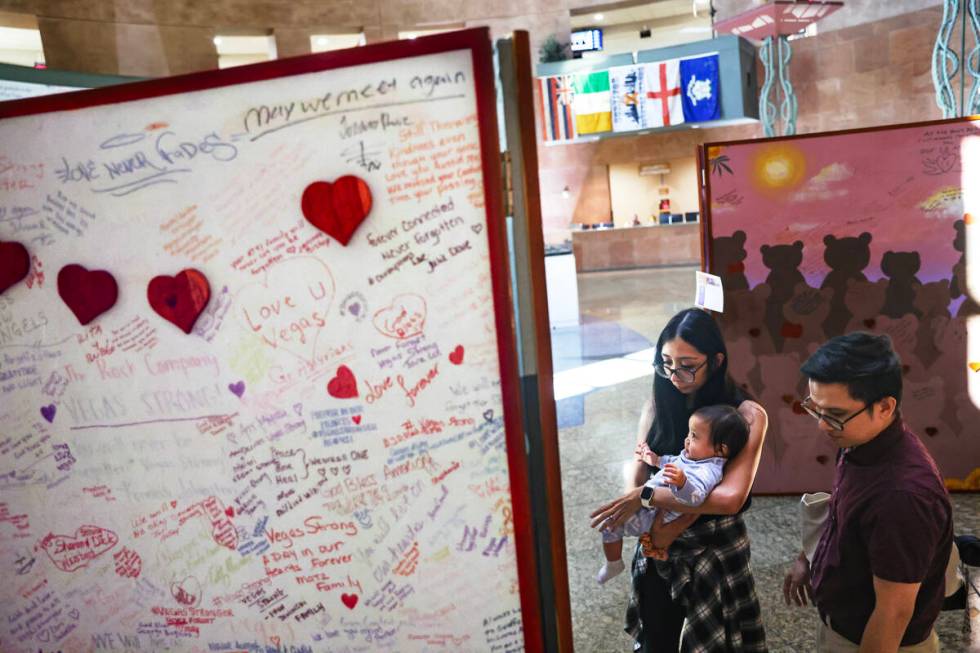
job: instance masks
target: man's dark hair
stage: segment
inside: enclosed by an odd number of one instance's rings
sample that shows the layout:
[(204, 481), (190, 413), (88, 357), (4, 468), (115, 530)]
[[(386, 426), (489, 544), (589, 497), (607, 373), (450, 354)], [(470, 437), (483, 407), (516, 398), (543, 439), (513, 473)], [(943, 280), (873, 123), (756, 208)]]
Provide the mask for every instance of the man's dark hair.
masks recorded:
[(693, 413), (710, 424), (710, 441), (716, 452), (720, 453), (723, 446), (727, 447), (727, 459), (732, 460), (744, 447), (748, 440), (749, 429), (746, 421), (736, 409), (729, 405), (720, 404), (701, 408)]
[(902, 395), (902, 365), (899, 357), (892, 347), (891, 339), (886, 335), (875, 335), (863, 332), (852, 332), (829, 340), (816, 350), (801, 366), (801, 372), (811, 379), (820, 383), (841, 383), (847, 386), (849, 395), (854, 399), (868, 404), (890, 396), (900, 403)]

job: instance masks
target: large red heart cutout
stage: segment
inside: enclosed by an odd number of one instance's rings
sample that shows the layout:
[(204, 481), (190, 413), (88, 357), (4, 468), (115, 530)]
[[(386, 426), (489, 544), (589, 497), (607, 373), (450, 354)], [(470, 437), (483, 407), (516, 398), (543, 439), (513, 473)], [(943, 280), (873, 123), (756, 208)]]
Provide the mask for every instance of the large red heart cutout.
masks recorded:
[(30, 270), (30, 257), (26, 248), (20, 242), (0, 242), (0, 294), (26, 277)]
[(210, 288), (206, 277), (200, 272), (194, 269), (185, 269), (173, 277), (163, 275), (153, 278), (148, 285), (147, 293), (148, 301), (155, 312), (178, 327), (186, 333), (190, 334), (197, 319), (208, 303), (210, 296)]
[(82, 325), (86, 325), (113, 306), (118, 299), (118, 285), (112, 274), (104, 270), (96, 270), (90, 271), (78, 264), (69, 264), (60, 270), (57, 279), (58, 293)]
[(325, 181), (317, 181), (307, 186), (302, 195), (301, 206), (304, 217), (313, 225), (346, 246), (357, 228), (368, 215), (372, 206), (372, 196), (369, 188), (364, 180), (352, 175), (347, 175), (339, 178), (332, 183)]
[(341, 399), (358, 397), (358, 393), (356, 379), (353, 373), (348, 367), (342, 365), (338, 367), (336, 376), (327, 383), (327, 391), (330, 396)]

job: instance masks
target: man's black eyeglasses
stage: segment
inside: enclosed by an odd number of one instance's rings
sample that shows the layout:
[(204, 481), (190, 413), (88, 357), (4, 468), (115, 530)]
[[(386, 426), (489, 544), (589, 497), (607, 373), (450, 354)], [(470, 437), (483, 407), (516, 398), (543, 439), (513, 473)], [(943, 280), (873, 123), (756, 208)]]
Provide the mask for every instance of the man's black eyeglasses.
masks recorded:
[(667, 367), (663, 362), (654, 364), (655, 371), (657, 375), (670, 380), (672, 376), (676, 375), (679, 381), (686, 383), (690, 383), (694, 381), (697, 371), (707, 364), (708, 360), (707, 359), (695, 367), (690, 367), (680, 366), (675, 368)]
[(877, 401), (868, 402), (858, 411), (846, 418), (842, 419), (831, 416), (820, 412), (813, 407), (811, 397), (807, 396), (801, 404), (804, 410), (810, 415), (819, 421), (822, 420), (833, 429), (838, 431), (842, 431), (847, 422), (858, 416)]

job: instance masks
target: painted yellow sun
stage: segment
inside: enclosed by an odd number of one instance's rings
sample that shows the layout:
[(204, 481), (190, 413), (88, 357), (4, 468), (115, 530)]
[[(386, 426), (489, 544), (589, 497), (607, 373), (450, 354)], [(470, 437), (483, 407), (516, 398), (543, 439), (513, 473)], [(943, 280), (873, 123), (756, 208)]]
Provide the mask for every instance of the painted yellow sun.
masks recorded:
[(806, 169), (806, 163), (804, 155), (798, 148), (786, 143), (779, 143), (761, 149), (754, 158), (751, 177), (755, 185), (764, 192), (779, 193), (794, 189), (804, 181)]

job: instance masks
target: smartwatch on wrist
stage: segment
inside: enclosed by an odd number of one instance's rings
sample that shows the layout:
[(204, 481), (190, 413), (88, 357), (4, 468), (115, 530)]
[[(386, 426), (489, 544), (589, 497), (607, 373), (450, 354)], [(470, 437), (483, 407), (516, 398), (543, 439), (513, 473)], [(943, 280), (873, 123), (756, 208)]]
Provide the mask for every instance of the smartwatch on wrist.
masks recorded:
[(654, 488), (650, 486), (645, 485), (642, 490), (640, 497), (641, 505), (646, 508), (653, 508), (652, 501), (654, 493)]

